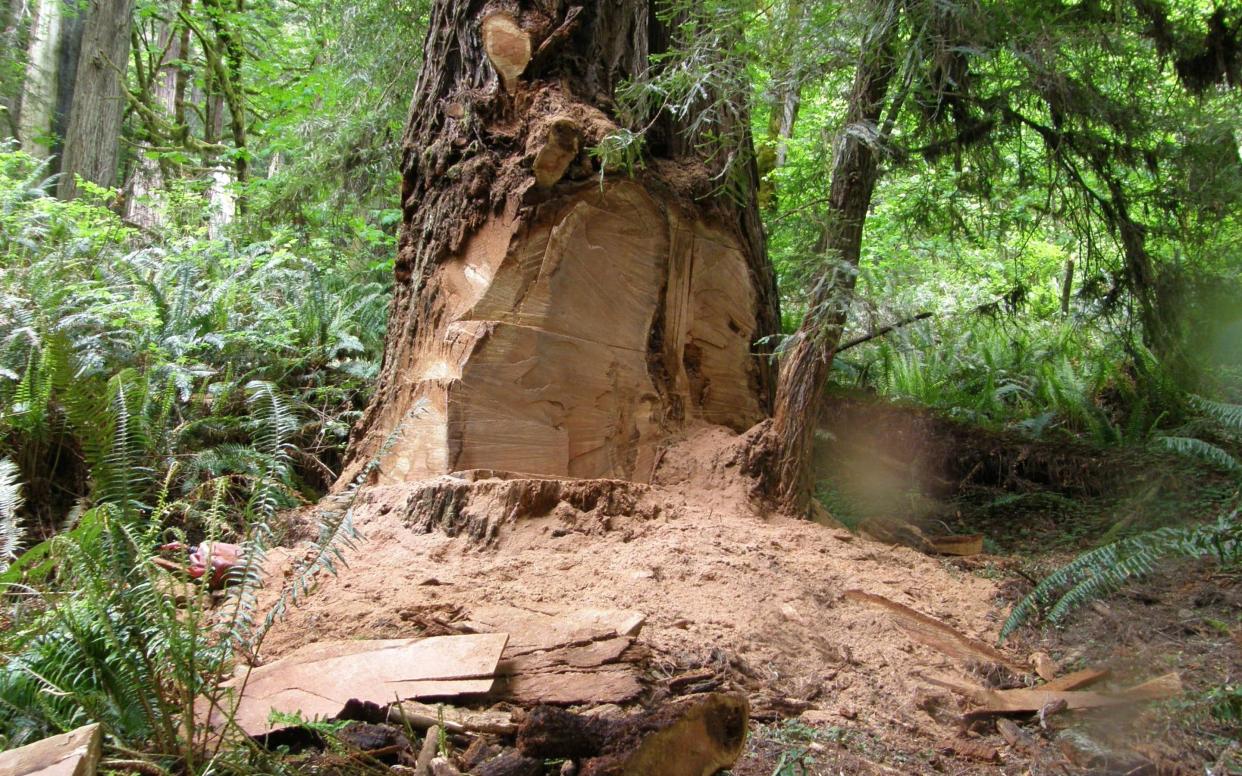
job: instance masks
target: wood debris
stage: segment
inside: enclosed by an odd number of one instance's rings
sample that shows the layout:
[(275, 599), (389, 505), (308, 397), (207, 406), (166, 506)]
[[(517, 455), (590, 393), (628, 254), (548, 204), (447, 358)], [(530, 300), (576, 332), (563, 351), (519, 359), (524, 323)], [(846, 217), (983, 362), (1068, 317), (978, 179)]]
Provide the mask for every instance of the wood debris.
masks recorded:
[(510, 712), (502, 710), (471, 710), (443, 704), (432, 705), (414, 701), (402, 701), (389, 707), (387, 713), (388, 721), (408, 726), (416, 730), (424, 730), (439, 726), (449, 733), (480, 733), (504, 736), (516, 734), (518, 726)]
[(985, 762), (999, 762), (1000, 758), (999, 752), (993, 747), (983, 742), (959, 736), (959, 737), (945, 741), (940, 748), (940, 752)]
[[(385, 706), (397, 698), (404, 699), (484, 694), (492, 689), (499, 659), (509, 639), (505, 634), (473, 635), (391, 640), (315, 643), (275, 662), (240, 674), (232, 683), (243, 690), (233, 717), (239, 728), (250, 736), (261, 736), (286, 726), (268, 721), (273, 711), (310, 719), (336, 717), (351, 699)], [(209, 722), (217, 728), (224, 724), (224, 709), (210, 709)]]
[(1035, 652), (1029, 657), (1029, 662), (1034, 669), (1036, 674), (1046, 681), (1052, 681), (1056, 678), (1059, 668), (1056, 663), (1050, 656), (1043, 652)]
[(963, 557), (978, 555), (983, 552), (983, 542), (984, 538), (982, 534), (971, 534), (969, 535), (955, 535), (933, 536), (927, 537), (927, 544), (930, 551), (937, 554)]
[(0, 753), (0, 774), (7, 776), (93, 776), (96, 772), (102, 753), (102, 737), (100, 725), (92, 724), (24, 746)]
[(973, 660), (1000, 665), (1020, 676), (1029, 674), (1027, 668), (987, 644), (963, 634), (940, 621), (884, 597), (851, 589), (843, 594), (847, 599), (887, 610), (896, 624), (916, 640), (951, 657), (964, 661)]
[(749, 719), (749, 708), (745, 696), (719, 693), (689, 699), (634, 716), (617, 719), (580, 715), (551, 707), (540, 707), (531, 712), (519, 731), (517, 744), (520, 754), (537, 760), (562, 759), (581, 760), (579, 776), (603, 776), (607, 774), (659, 774), (663, 776), (703, 776), (731, 766), (743, 751)]
[(1182, 692), (1180, 677), (1175, 672), (1114, 692), (1100, 692), (1084, 690), (1066, 689), (1066, 685), (1078, 688), (1102, 678), (1106, 673), (1102, 671), (1081, 671), (1040, 687), (1004, 690), (994, 690), (954, 678), (939, 676), (923, 676), (926, 681), (949, 689), (981, 706), (968, 712), (963, 717), (968, 720), (1011, 714), (1037, 714), (1046, 709), (1045, 715), (1062, 710), (1076, 710), (1117, 706), (1141, 702), (1161, 700), (1177, 696)]
[(645, 615), (634, 611), (585, 609), (555, 614), (547, 614), (504, 607), (487, 607), (471, 612), (470, 620), (459, 624), (473, 631), (502, 630), (511, 637), (497, 670), (497, 683), (491, 695), (494, 699), (522, 705), (624, 704), (637, 699), (645, 688), (636, 662), (646, 653), (635, 644), (635, 637), (645, 621)]

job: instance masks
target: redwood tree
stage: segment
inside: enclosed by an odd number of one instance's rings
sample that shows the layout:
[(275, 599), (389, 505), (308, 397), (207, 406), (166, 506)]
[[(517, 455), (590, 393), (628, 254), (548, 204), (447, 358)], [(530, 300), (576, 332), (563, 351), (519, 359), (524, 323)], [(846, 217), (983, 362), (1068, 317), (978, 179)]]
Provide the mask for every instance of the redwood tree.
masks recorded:
[(83, 33), (62, 157), (59, 197), (71, 200), (77, 193), (76, 175), (106, 188), (115, 185), (121, 128), (124, 111), (124, 85), (129, 59), (134, 0), (92, 0)]
[[(615, 103), (619, 85), (644, 77), (653, 56), (677, 40), (678, 20), (658, 14), (655, 0), (613, 0), (579, 4), (557, 0), (438, 0), (432, 10), (423, 66), (414, 94), (401, 163), (401, 227), (385, 353), (375, 398), (355, 432), (345, 482), (378, 455), (380, 477), (390, 482), (461, 470), (507, 471), (536, 475), (649, 479), (666, 437), (699, 420), (744, 430), (769, 413), (774, 378), (761, 344), (778, 329), (777, 297), (755, 204), (754, 162), (732, 166), (729, 186), (720, 186), (724, 154), (712, 153), (711, 137), (722, 129), (661, 114), (621, 118)], [(650, 126), (641, 160), (601, 158), (596, 149)]]

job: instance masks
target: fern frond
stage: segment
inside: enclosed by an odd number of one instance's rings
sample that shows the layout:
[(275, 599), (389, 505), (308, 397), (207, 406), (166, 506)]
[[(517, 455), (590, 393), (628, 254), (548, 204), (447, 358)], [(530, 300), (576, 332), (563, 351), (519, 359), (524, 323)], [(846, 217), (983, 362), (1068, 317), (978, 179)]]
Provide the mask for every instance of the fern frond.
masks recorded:
[(1209, 524), (1186, 527), (1166, 527), (1134, 536), (1085, 552), (1047, 577), (1012, 610), (1001, 630), (1000, 641), (1004, 640), (1025, 623), (1034, 619), (1044, 610), (1049, 623), (1059, 624), (1073, 611), (1092, 601), (1117, 591), (1132, 581), (1156, 571), (1167, 559), (1213, 557), (1224, 563), (1236, 562), (1242, 552), (1242, 523), (1236, 510)]
[(16, 559), (23, 532), (18, 512), (22, 503), (21, 489), (18, 480), (18, 467), (8, 459), (0, 459), (0, 572), (7, 570), (11, 562)]
[(1198, 411), (1214, 420), (1226, 429), (1232, 432), (1242, 432), (1242, 405), (1213, 401), (1197, 395), (1191, 395), (1189, 399), (1192, 406)]
[(1228, 452), (1217, 446), (1197, 438), (1161, 435), (1154, 438), (1154, 443), (1159, 447), (1185, 457), (1198, 459), (1210, 464), (1221, 470), (1233, 472), (1242, 471), (1242, 465)]

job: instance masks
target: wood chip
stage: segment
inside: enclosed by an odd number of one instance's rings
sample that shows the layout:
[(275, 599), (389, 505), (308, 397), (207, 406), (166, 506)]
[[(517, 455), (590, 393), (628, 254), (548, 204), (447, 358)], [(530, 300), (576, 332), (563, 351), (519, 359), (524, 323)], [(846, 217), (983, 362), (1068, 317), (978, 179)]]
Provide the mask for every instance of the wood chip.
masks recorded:
[(1012, 721), (1003, 717), (996, 720), (996, 724), (998, 731), (1006, 741), (1009, 746), (1024, 753), (1033, 754), (1039, 750), (1039, 744), (1037, 740)]
[(1058, 666), (1049, 655), (1043, 652), (1035, 652), (1030, 656), (1029, 661), (1038, 675), (1046, 681), (1052, 681), (1056, 678), (1058, 671)]

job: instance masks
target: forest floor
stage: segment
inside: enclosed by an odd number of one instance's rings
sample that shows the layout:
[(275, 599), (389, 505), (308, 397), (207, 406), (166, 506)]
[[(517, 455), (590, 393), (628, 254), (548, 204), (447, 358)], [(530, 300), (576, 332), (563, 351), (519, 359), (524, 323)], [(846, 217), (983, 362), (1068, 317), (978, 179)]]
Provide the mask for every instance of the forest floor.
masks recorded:
[[(997, 677), (913, 639), (886, 612), (844, 594), (856, 590), (905, 605), (985, 643), (993, 644), (1010, 607), (1044, 574), (1125, 521), (1138, 527), (1162, 510), (1194, 508), (1206, 518), (1225, 486), (1209, 479), (1155, 487), (1150, 465), (1136, 475), (1136, 460), (1122, 460), (1120, 476), (1106, 477), (1089, 462), (1065, 466), (1075, 453), (1002, 450), (995, 439), (975, 434), (945, 441), (946, 429), (912, 414), (869, 415), (855, 407), (822, 453), (823, 498), (849, 527), (784, 518), (756, 508), (738, 463), (744, 440), (721, 428), (699, 428), (661, 457), (652, 486), (623, 485), (632, 500), (620, 511), (601, 498), (591, 509), (562, 500), (524, 516), (505, 515), (482, 542), (465, 531), (411, 531), (400, 488), (373, 488), (355, 511), (363, 541), (344, 567), (266, 638), (261, 657), (267, 662), (313, 641), (430, 635), (496, 606), (553, 615), (585, 608), (636, 610), (647, 617), (639, 638), (648, 653), (645, 669), (652, 687), (695, 671), (716, 677), (716, 685), (746, 691), (755, 717), (746, 754), (733, 771), (740, 776), (810, 773), (1203, 773), (1205, 766), (1242, 768), (1234, 734), (1207, 714), (1209, 692), (1242, 674), (1242, 581), (1202, 566), (1187, 566), (1077, 613), (1062, 629), (1024, 628), (1002, 651), (1019, 665), (1035, 652), (1048, 653), (1064, 672), (1090, 666), (1110, 670), (1109, 686), (1129, 685), (1176, 670), (1186, 691), (1177, 699), (1102, 712), (1064, 713), (1022, 724), (1030, 739), (1022, 750), (1009, 745), (990, 722), (962, 727), (963, 700), (927, 681), (929, 674), (995, 684)], [(894, 543), (894, 535), (935, 524), (949, 532), (984, 532), (985, 554), (962, 558), (937, 557)], [(277, 580), (295, 563), (300, 548), (274, 551), (271, 570)], [(1089, 482), (1038, 483), (1040, 474), (1064, 478), (1068, 472)], [(484, 503), (471, 509), (495, 513), (501, 505)]]

